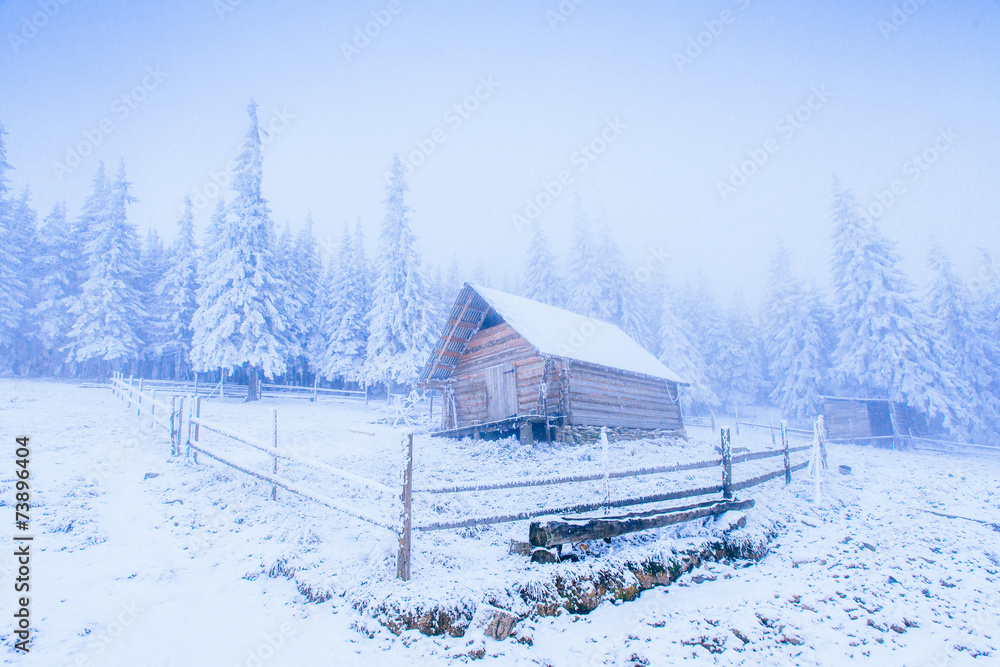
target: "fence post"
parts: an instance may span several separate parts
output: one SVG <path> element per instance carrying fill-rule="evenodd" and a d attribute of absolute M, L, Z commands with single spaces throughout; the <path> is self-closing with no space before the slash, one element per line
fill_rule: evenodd
<path fill-rule="evenodd" d="M 732 489 L 732 471 L 731 448 L 731 431 L 728 427 L 720 430 L 721 436 L 723 475 L 722 483 L 723 489 L 723 497 L 728 500 L 732 498 L 733 494 Z"/>
<path fill-rule="evenodd" d="M 610 514 L 610 505 L 611 499 L 609 477 L 610 467 L 609 454 L 608 450 L 609 446 L 607 435 L 607 428 L 602 426 L 601 431 L 601 438 L 602 454 L 604 470 L 603 477 L 604 503 L 604 515 Z"/>
<path fill-rule="evenodd" d="M 272 456 L 273 462 L 272 472 L 275 477 L 277 476 L 278 468 L 277 470 L 278 460 L 277 454 L 278 442 L 277 417 L 277 410 L 273 409 L 273 431 L 272 446 L 275 452 Z M 277 486 L 272 484 L 272 492 L 271 497 L 272 501 L 277 501 Z"/>
<path fill-rule="evenodd" d="M 223 369 L 220 373 L 220 403 L 224 403 L 225 379 L 225 372 Z"/>
<path fill-rule="evenodd" d="M 181 455 L 181 444 L 183 424 L 183 419 L 184 397 L 182 396 L 178 398 L 177 419 L 177 441 L 175 455 Z"/>
<path fill-rule="evenodd" d="M 199 386 L 198 375 L 196 372 L 194 380 L 194 395 L 197 397 L 199 393 Z"/>
<path fill-rule="evenodd" d="M 191 457 L 192 452 L 191 447 L 193 424 L 190 418 L 193 414 L 195 401 L 193 397 L 191 403 L 189 406 L 189 418 L 187 428 L 187 433 L 185 453 L 185 458 Z"/>
<path fill-rule="evenodd" d="M 714 410 L 710 410 L 711 422 L 711 428 L 714 434 L 716 427 L 715 415 Z"/>
<path fill-rule="evenodd" d="M 202 396 L 196 396 L 194 400 L 194 405 L 195 417 L 200 418 L 201 414 L 201 406 Z M 199 442 L 200 428 L 200 424 L 196 423 L 194 425 L 194 438 L 195 442 Z M 196 465 L 198 462 L 198 452 L 194 451 L 192 454 L 192 460 Z"/>
<path fill-rule="evenodd" d="M 739 426 L 740 425 L 739 418 L 739 414 L 738 407 L 736 407 L 735 410 L 735 427 L 736 435 L 740 435 L 740 431 Z"/>
<path fill-rule="evenodd" d="M 369 403 L 369 388 L 367 384 L 365 386 L 365 405 L 367 406 Z"/>
<path fill-rule="evenodd" d="M 813 477 L 814 489 L 814 503 L 819 503 L 821 499 L 820 462 L 820 439 L 819 434 L 821 426 L 821 422 L 818 418 L 814 425 L 814 437 L 811 452 L 810 464 L 808 468 Z"/>
<path fill-rule="evenodd" d="M 318 377 L 314 378 L 313 393 L 313 402 L 317 402 L 318 398 Z"/>
<path fill-rule="evenodd" d="M 413 460 L 413 436 L 411 432 L 408 436 L 405 454 L 405 463 L 401 499 L 402 503 L 401 526 L 399 537 L 399 550 L 397 558 L 397 578 L 407 582 L 410 578 L 411 570 L 412 508 L 412 482 Z"/>
<path fill-rule="evenodd" d="M 824 470 L 828 469 L 827 450 L 826 443 L 827 445 L 827 435 L 825 427 L 824 415 L 819 415 L 817 419 L 817 425 L 819 436 L 820 452 L 822 463 L 822 467 Z"/>
<path fill-rule="evenodd" d="M 787 422 L 783 419 L 781 422 L 781 435 L 783 451 L 783 458 L 785 474 L 785 481 L 786 485 L 791 483 L 791 472 L 790 459 L 789 444 L 787 428 Z"/>
<path fill-rule="evenodd" d="M 150 414 L 151 418 L 151 428 L 154 428 L 155 426 L 156 389 L 155 388 L 151 390 Z"/>
<path fill-rule="evenodd" d="M 176 406 L 177 396 L 171 396 L 170 434 L 171 450 L 171 455 L 173 455 L 175 450 L 176 426 Z"/>
<path fill-rule="evenodd" d="M 130 375 L 127 407 L 129 408 L 131 407 L 132 399 L 133 375 Z"/>
<path fill-rule="evenodd" d="M 772 446 L 776 444 L 775 434 L 773 424 L 773 419 L 769 418 L 769 426 L 772 443 Z"/>

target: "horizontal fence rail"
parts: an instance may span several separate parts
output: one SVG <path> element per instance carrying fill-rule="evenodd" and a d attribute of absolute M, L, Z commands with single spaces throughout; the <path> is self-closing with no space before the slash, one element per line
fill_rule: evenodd
<path fill-rule="evenodd" d="M 432 494 L 485 491 L 564 484 L 612 479 L 628 478 L 646 475 L 685 471 L 719 466 L 722 462 L 721 458 L 691 463 L 648 468 L 640 468 L 629 470 L 544 478 L 538 478 L 489 484 L 471 484 L 467 485 L 430 487 L 423 489 L 415 489 L 413 493 L 427 493 Z"/>
<path fill-rule="evenodd" d="M 729 428 L 721 429 L 722 442 L 721 457 L 692 462 L 609 471 L 605 458 L 605 470 L 583 474 L 525 478 L 481 483 L 445 484 L 415 489 L 413 483 L 413 434 L 404 439 L 403 487 L 401 494 L 390 486 L 300 454 L 294 446 L 279 446 L 276 410 L 271 441 L 265 442 L 207 419 L 201 415 L 202 400 L 213 393 L 221 393 L 222 383 L 206 394 L 187 397 L 187 412 L 184 395 L 173 395 L 168 403 L 142 391 L 146 387 L 162 390 L 195 388 L 196 383 L 187 383 L 183 386 L 167 381 L 127 381 L 117 373 L 111 383 L 112 390 L 139 414 L 171 433 L 171 454 L 180 456 L 184 448 L 196 463 L 198 454 L 272 486 L 272 500 L 276 500 L 278 488 L 358 520 L 397 533 L 400 545 L 397 561 L 397 575 L 409 580 L 413 531 L 427 532 L 522 521 L 547 516 L 581 515 L 605 509 L 631 507 L 719 494 L 730 500 L 734 493 L 784 476 L 788 484 L 792 474 L 822 461 L 826 467 L 825 438 L 821 420 L 817 422 L 813 444 L 794 447 L 788 445 L 790 429 L 782 421 L 781 432 L 782 448 L 733 455 Z M 604 481 L 604 500 L 599 502 L 577 503 L 559 507 L 541 507 L 507 514 L 414 524 L 412 509 L 413 494 L 436 495 L 454 493 L 470 493 L 576 484 Z M 372 515 L 353 504 L 337 500 L 314 490 L 304 483 L 278 474 L 278 460 L 303 465 L 309 470 L 334 476 L 354 490 L 363 489 L 401 503 L 399 523 Z M 608 483 L 615 480 L 720 468 L 722 483 L 611 500 Z M 249 448 L 270 457 L 270 471 L 258 470 L 200 442 L 201 429 L 231 443 Z M 784 467 L 734 483 L 732 465 L 784 456 Z M 790 455 L 813 449 L 811 460 L 792 464 Z M 318 388 L 303 387 L 291 391 L 316 395 Z M 606 433 L 602 432 L 602 442 L 607 448 Z M 187 437 L 183 438 L 183 426 L 187 426 Z"/>
<path fill-rule="evenodd" d="M 272 499 L 276 499 L 276 488 L 282 488 L 294 494 L 370 524 L 398 533 L 399 526 L 390 521 L 371 516 L 348 505 L 306 488 L 300 484 L 277 475 L 277 463 L 279 459 L 300 464 L 314 471 L 324 472 L 338 477 L 342 480 L 384 494 L 394 495 L 397 491 L 386 485 L 325 463 L 299 454 L 292 448 L 279 448 L 277 436 L 277 412 L 274 413 L 275 427 L 272 444 L 264 444 L 257 439 L 201 417 L 200 413 L 202 396 L 188 397 L 190 414 L 186 416 L 187 439 L 182 444 L 183 407 L 183 396 L 176 396 L 169 405 L 143 392 L 143 380 L 136 386 L 131 377 L 128 383 L 117 373 L 112 380 L 112 389 L 128 402 L 130 408 L 135 404 L 138 410 L 150 415 L 156 423 L 171 432 L 171 454 L 179 454 L 183 444 L 189 452 L 199 453 L 217 462 L 272 485 Z M 264 472 L 252 469 L 212 450 L 199 441 L 201 429 L 238 444 L 247 446 L 270 456 L 272 460 L 272 472 Z M 157 405 L 170 416 L 169 424 L 155 418 L 150 412 Z"/>

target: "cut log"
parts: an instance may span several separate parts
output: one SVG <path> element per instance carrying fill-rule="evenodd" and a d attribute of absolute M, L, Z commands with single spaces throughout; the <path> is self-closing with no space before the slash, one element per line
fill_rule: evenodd
<path fill-rule="evenodd" d="M 529 541 L 532 546 L 547 548 L 572 542 L 609 538 L 639 531 L 657 528 L 734 511 L 749 509 L 754 506 L 754 501 L 750 499 L 742 501 L 710 501 L 682 507 L 629 513 L 620 515 L 591 518 L 578 518 L 566 517 L 542 519 L 530 522 Z"/>

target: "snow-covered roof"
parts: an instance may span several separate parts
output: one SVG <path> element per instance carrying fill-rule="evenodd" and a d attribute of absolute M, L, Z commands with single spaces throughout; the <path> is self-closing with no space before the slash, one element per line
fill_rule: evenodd
<path fill-rule="evenodd" d="M 682 384 L 688 384 L 615 325 L 559 308 L 490 288 L 474 285 L 470 285 L 506 322 L 537 349 L 539 353 L 656 377 Z"/>

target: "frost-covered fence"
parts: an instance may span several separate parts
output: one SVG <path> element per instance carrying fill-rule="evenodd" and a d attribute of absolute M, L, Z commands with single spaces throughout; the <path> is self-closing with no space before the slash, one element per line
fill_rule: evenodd
<path fill-rule="evenodd" d="M 404 469 L 410 472 L 404 476 L 402 497 L 406 506 L 400 540 L 399 562 L 409 563 L 412 546 L 412 529 L 420 532 L 464 528 L 525 520 L 552 515 L 569 515 L 718 494 L 728 500 L 735 492 L 761 484 L 782 476 L 790 484 L 792 474 L 809 466 L 808 460 L 792 464 L 791 455 L 812 449 L 812 444 L 790 447 L 788 443 L 789 428 L 782 421 L 782 448 L 778 449 L 732 455 L 730 428 L 721 429 L 722 456 L 702 461 L 620 470 L 605 470 L 601 472 L 575 475 L 545 476 L 523 479 L 452 485 L 432 486 L 413 488 L 412 478 L 413 454 L 412 444 L 406 451 Z M 477 517 L 448 522 L 414 523 L 412 509 L 412 496 L 466 493 L 482 493 L 504 490 L 563 485 L 618 479 L 626 479 L 714 468 L 720 469 L 720 483 L 706 486 L 611 500 L 606 491 L 601 502 L 581 503 L 559 507 L 541 507 L 489 517 Z M 734 481 L 733 466 L 740 464 L 782 456 L 784 464 L 781 469 L 739 481 Z M 400 571 L 400 578 L 408 578 L 409 565 L 405 575 Z"/>
<path fill-rule="evenodd" d="M 264 443 L 252 437 L 201 417 L 201 396 L 187 396 L 188 413 L 184 412 L 185 396 L 175 396 L 169 405 L 155 399 L 140 390 L 131 377 L 128 383 L 117 373 L 112 380 L 112 388 L 130 407 L 134 405 L 153 419 L 155 423 L 171 432 L 171 454 L 189 456 L 197 464 L 197 454 L 201 454 L 217 462 L 270 484 L 272 488 L 272 499 L 277 500 L 276 489 L 281 488 L 303 498 L 323 505 L 357 519 L 397 533 L 400 528 L 390 520 L 367 514 L 349 505 L 312 490 L 305 481 L 294 481 L 278 474 L 278 461 L 284 461 L 299 464 L 314 472 L 326 473 L 357 489 L 362 488 L 391 497 L 397 492 L 388 486 L 300 454 L 293 446 L 280 446 L 277 434 L 277 411 L 273 412 L 273 431 L 271 443 Z M 222 453 L 215 447 L 204 444 L 202 431 L 212 433 L 224 442 L 267 454 L 271 470 L 262 471 Z M 155 405 L 170 415 L 169 423 L 154 416 Z"/>
<path fill-rule="evenodd" d="M 208 384 L 197 381 L 167 380 L 154 380 L 146 379 L 144 385 L 182 394 L 211 398 L 218 397 L 223 400 L 226 398 L 241 399 L 246 397 L 246 386 L 224 381 Z M 322 398 L 333 398 L 368 401 L 370 393 L 365 390 L 351 390 L 324 388 L 315 383 L 311 386 L 261 384 L 262 398 L 280 398 L 299 399 L 316 401 Z"/>

